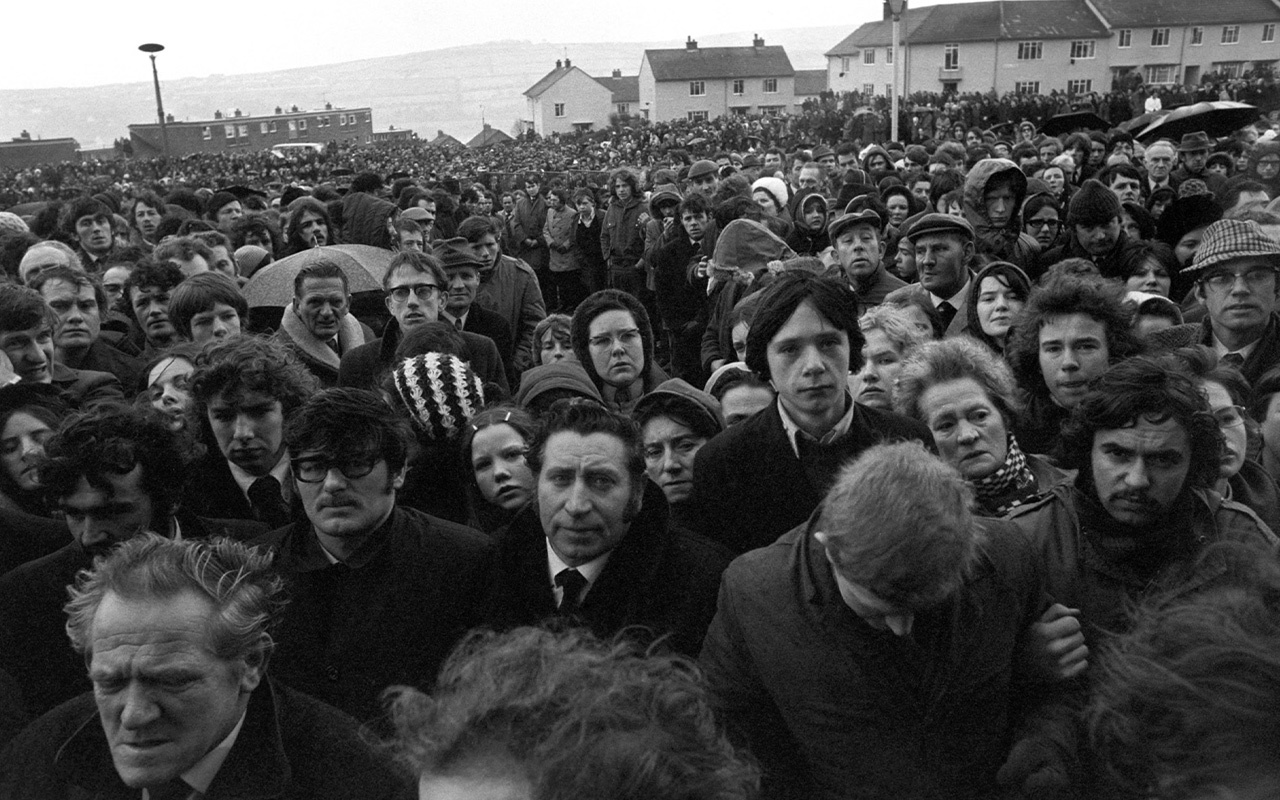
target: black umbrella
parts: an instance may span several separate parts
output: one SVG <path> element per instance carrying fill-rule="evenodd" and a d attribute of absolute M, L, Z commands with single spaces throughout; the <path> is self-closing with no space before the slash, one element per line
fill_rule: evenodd
<path fill-rule="evenodd" d="M 1117 128 L 1132 135 L 1148 126 L 1154 121 L 1162 117 L 1169 112 L 1161 111 L 1155 112 L 1147 112 L 1120 123 Z"/>
<path fill-rule="evenodd" d="M 1164 115 L 1151 123 L 1134 137 L 1145 143 L 1161 138 L 1168 138 L 1178 142 L 1185 134 L 1203 131 L 1210 137 L 1226 136 L 1258 119 L 1259 111 L 1255 106 L 1232 101 L 1207 101 L 1181 107 Z"/>
<path fill-rule="evenodd" d="M 1057 115 L 1046 121 L 1040 128 L 1040 132 L 1046 135 L 1055 136 L 1080 130 L 1097 130 L 1104 131 L 1111 127 L 1109 123 L 1093 112 L 1084 111 Z"/>

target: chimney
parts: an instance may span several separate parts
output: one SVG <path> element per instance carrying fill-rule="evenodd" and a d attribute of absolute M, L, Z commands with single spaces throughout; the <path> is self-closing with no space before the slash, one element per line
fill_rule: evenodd
<path fill-rule="evenodd" d="M 296 104 L 291 106 L 291 112 L 296 113 L 299 111 L 299 107 Z"/>
<path fill-rule="evenodd" d="M 328 110 L 332 110 L 332 106 L 331 102 L 326 102 L 325 106 L 325 110 L 328 111 Z"/>
<path fill-rule="evenodd" d="M 276 115 L 280 115 L 284 112 L 281 106 L 276 106 L 275 109 L 275 113 Z"/>
<path fill-rule="evenodd" d="M 220 120 L 224 117 L 223 116 L 222 112 L 220 110 L 216 110 L 214 114 L 214 119 L 216 120 Z"/>
<path fill-rule="evenodd" d="M 241 110 L 237 108 L 238 109 L 235 109 L 233 113 L 234 117 L 238 118 L 242 116 L 242 114 Z"/>
<path fill-rule="evenodd" d="M 170 113 L 166 115 L 166 123 L 172 123 L 176 120 L 175 119 L 174 115 Z"/>
<path fill-rule="evenodd" d="M 698 49 L 698 45 L 697 41 L 693 39 L 689 35 L 686 42 L 686 50 L 691 51 L 695 51 Z"/>
<path fill-rule="evenodd" d="M 556 69 L 558 70 L 562 68 L 563 64 L 562 60 L 558 59 L 556 61 Z"/>
<path fill-rule="evenodd" d="M 571 60 L 566 57 L 564 60 L 564 67 L 567 69 L 571 67 Z"/>
<path fill-rule="evenodd" d="M 753 34 L 753 47 L 757 48 L 761 48 L 765 46 L 765 41 L 757 34 Z"/>
<path fill-rule="evenodd" d="M 616 68 L 612 70 L 612 78 L 618 78 L 622 77 L 622 73 L 621 69 Z"/>

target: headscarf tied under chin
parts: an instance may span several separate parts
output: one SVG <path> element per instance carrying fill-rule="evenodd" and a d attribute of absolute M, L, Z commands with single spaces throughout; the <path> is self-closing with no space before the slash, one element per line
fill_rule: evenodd
<path fill-rule="evenodd" d="M 459 434 L 485 402 L 482 382 L 472 371 L 467 362 L 450 354 L 429 352 L 403 361 L 394 369 L 393 380 L 398 398 L 408 412 L 414 426 L 427 440 L 446 441 Z"/>

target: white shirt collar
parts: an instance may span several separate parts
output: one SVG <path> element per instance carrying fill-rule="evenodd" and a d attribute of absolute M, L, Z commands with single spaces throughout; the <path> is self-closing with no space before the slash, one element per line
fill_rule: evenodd
<path fill-rule="evenodd" d="M 1247 359 L 1260 343 L 1260 339 L 1254 341 L 1235 350 L 1230 350 L 1218 339 L 1216 335 L 1212 335 L 1212 347 L 1220 359 L 1224 356 L 1230 353 L 1238 353 L 1243 359 Z"/>
<path fill-rule="evenodd" d="M 546 543 L 548 574 L 557 605 L 561 602 L 563 589 L 555 585 L 555 576 L 564 570 L 570 568 L 558 555 L 547 538 Z M 596 580 L 602 572 L 611 554 L 611 550 L 591 561 L 573 568 L 577 570 L 587 581 L 587 585 L 584 589 L 579 601 L 588 593 Z"/>
<path fill-rule="evenodd" d="M 465 328 L 467 317 L 469 313 L 469 308 L 468 311 L 462 315 L 456 317 L 448 312 L 443 310 L 440 311 L 440 316 L 446 320 L 451 324 L 460 319 L 462 327 Z"/>
<path fill-rule="evenodd" d="M 243 713 L 229 734 L 217 745 L 191 767 L 179 776 L 196 793 L 201 797 L 205 795 L 233 746 L 243 725 L 245 715 Z M 150 800 L 150 792 L 144 789 L 144 800 Z"/>
<path fill-rule="evenodd" d="M 827 444 L 847 434 L 851 426 L 855 405 L 850 394 L 846 393 L 845 397 L 848 405 L 846 412 L 834 426 L 818 440 L 822 444 Z M 778 409 L 788 440 L 792 447 L 794 453 L 799 459 L 799 451 L 797 437 L 802 434 L 808 436 L 794 421 L 789 415 L 779 397 L 776 401 Z"/>
<path fill-rule="evenodd" d="M 287 450 L 285 450 L 276 464 L 268 473 L 280 483 L 282 490 L 282 497 L 287 501 L 292 499 L 292 488 L 291 473 Z M 227 461 L 231 474 L 247 500 L 250 486 L 261 476 L 252 476 L 233 462 Z"/>
<path fill-rule="evenodd" d="M 929 298 L 936 309 L 943 301 L 950 303 L 952 307 L 958 311 L 962 307 L 964 295 L 969 286 L 969 279 L 967 279 L 960 289 L 955 294 L 948 298 L 942 298 L 930 292 Z"/>

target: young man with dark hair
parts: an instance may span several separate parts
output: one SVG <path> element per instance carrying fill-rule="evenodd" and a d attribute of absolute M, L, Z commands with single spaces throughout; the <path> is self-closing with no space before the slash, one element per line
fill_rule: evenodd
<path fill-rule="evenodd" d="M 123 298 L 132 312 L 132 319 L 137 331 L 135 337 L 141 348 L 141 357 L 146 360 L 175 342 L 177 335 L 168 316 L 170 293 L 185 277 L 180 269 L 172 264 L 155 262 L 149 259 L 140 263 L 132 270 L 123 287 Z"/>
<path fill-rule="evenodd" d="M 137 385 L 142 363 L 114 346 L 124 339 L 121 333 L 104 331 L 102 324 L 107 308 L 106 295 L 97 279 L 85 273 L 64 267 L 52 267 L 38 274 L 31 286 L 42 295 L 58 319 L 54 335 L 55 357 L 62 364 L 76 370 L 110 373 L 118 378 L 122 386 L 133 390 Z"/>
<path fill-rule="evenodd" d="M 106 204 L 94 197 L 84 196 L 73 201 L 63 210 L 61 226 L 64 232 L 76 239 L 78 243 L 78 253 L 88 268 L 92 269 L 108 255 L 114 246 L 112 223 L 113 212 Z"/>
<path fill-rule="evenodd" d="M 768 287 L 753 317 L 747 339 L 747 366 L 773 385 L 779 396 L 775 405 L 717 436 L 699 451 L 694 472 L 694 503 L 703 515 L 702 531 L 739 553 L 768 543 L 806 518 L 820 502 L 841 463 L 880 441 L 899 439 L 918 440 L 932 446 L 932 436 L 922 423 L 853 402 L 848 386 L 848 375 L 860 367 L 863 338 L 857 322 L 857 297 L 848 285 L 803 272 L 786 272 Z"/>
<path fill-rule="evenodd" d="M 432 687 L 438 667 L 455 642 L 468 630 L 480 623 L 487 603 L 494 554 L 489 538 L 477 531 L 398 505 L 397 494 L 404 484 L 411 433 L 407 422 L 375 392 L 337 387 L 312 395 L 290 419 L 285 434 L 294 491 L 300 498 L 306 516 L 254 543 L 275 552 L 275 567 L 287 579 L 292 597 L 277 635 L 276 674 L 289 685 L 332 704 L 366 723 L 381 717 L 380 694 L 393 685 Z"/>
<path fill-rule="evenodd" d="M 179 336 L 200 345 L 241 334 L 248 319 L 248 304 L 233 281 L 221 273 L 211 272 L 192 276 L 178 285 L 171 294 L 168 309 L 170 320 Z"/>
<path fill-rule="evenodd" d="M 706 380 L 701 362 L 701 339 L 707 323 L 706 280 L 691 269 L 692 263 L 713 253 L 717 235 L 707 199 L 701 193 L 690 193 L 678 205 L 677 216 L 683 235 L 676 235 L 655 250 L 653 258 L 655 297 L 664 335 L 668 337 L 672 373 L 693 385 L 700 386 Z"/>
<path fill-rule="evenodd" d="M 475 216 L 467 219 L 458 227 L 457 236 L 466 239 L 479 263 L 480 284 L 475 296 L 476 304 L 500 315 L 508 324 L 514 339 L 514 356 L 507 365 L 512 373 L 518 374 L 537 363 L 533 335 L 534 330 L 546 315 L 545 305 L 537 276 L 531 266 L 520 259 L 504 254 L 500 241 L 500 232 L 490 217 Z"/>

